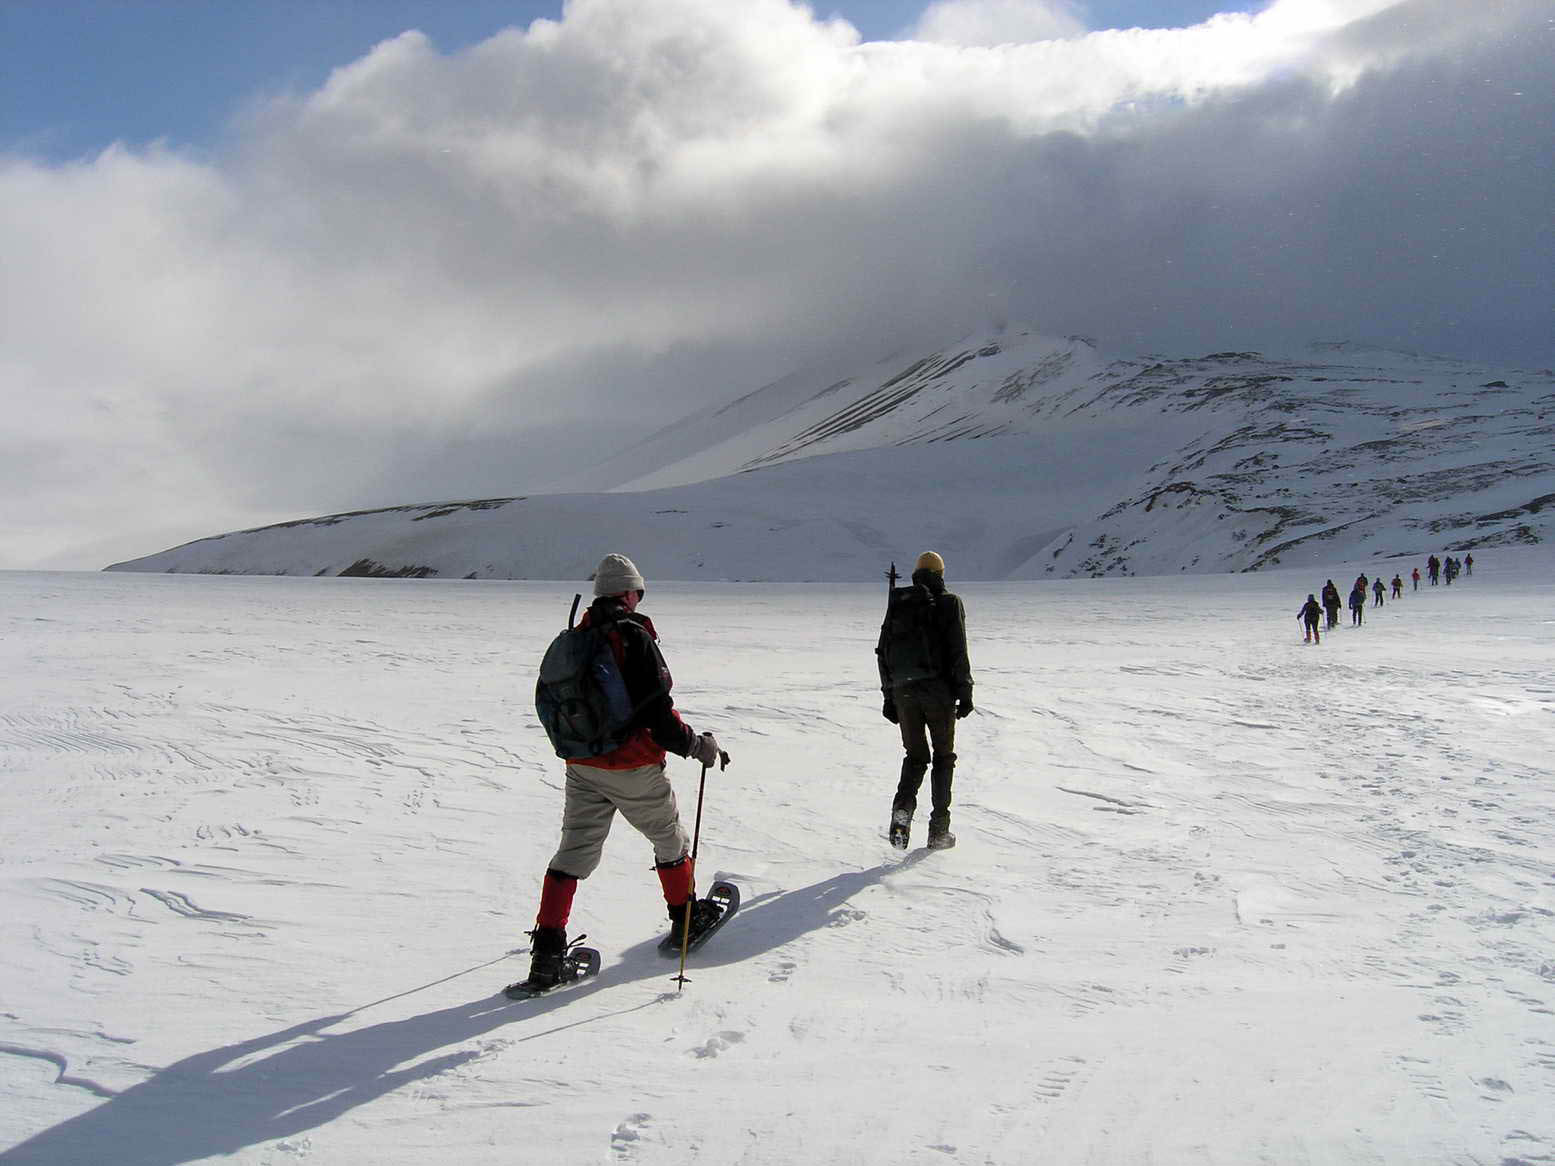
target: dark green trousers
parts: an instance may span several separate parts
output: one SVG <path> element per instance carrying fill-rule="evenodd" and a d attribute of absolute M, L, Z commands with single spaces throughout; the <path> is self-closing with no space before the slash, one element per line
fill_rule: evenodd
<path fill-rule="evenodd" d="M 904 752 L 899 784 L 893 803 L 893 810 L 904 809 L 910 814 L 916 810 L 917 797 L 926 773 L 931 773 L 931 800 L 930 831 L 948 828 L 953 777 L 956 755 L 954 751 L 956 702 L 952 697 L 924 693 L 911 689 L 897 689 L 894 694 Z"/>

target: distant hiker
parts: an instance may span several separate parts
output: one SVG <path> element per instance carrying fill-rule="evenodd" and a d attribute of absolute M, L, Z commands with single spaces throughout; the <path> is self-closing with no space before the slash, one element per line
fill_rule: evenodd
<path fill-rule="evenodd" d="M 1320 643 L 1319 624 L 1323 612 L 1315 596 L 1309 593 L 1307 600 L 1298 613 L 1298 621 L 1304 625 L 1304 642 Z"/>
<path fill-rule="evenodd" d="M 1339 591 L 1330 578 L 1325 584 L 1322 590 L 1322 604 L 1327 614 L 1327 628 L 1331 629 L 1337 626 L 1338 618 L 1342 603 Z"/>
<path fill-rule="evenodd" d="M 1436 555 L 1432 554 L 1428 559 L 1427 564 L 1427 570 L 1430 586 L 1437 586 L 1440 569 L 1440 561 Z"/>
<path fill-rule="evenodd" d="M 1367 575 L 1363 573 L 1356 578 L 1355 587 L 1361 591 L 1364 596 L 1368 589 L 1369 584 L 1369 580 Z"/>
<path fill-rule="evenodd" d="M 1413 590 L 1417 591 L 1420 583 L 1420 572 L 1418 567 L 1414 567 L 1412 571 Z"/>
<path fill-rule="evenodd" d="M 1471 552 L 1465 556 L 1464 563 L 1465 574 L 1472 575 L 1473 557 Z"/>
<path fill-rule="evenodd" d="M 697 733 L 682 721 L 671 698 L 672 677 L 659 649 L 652 620 L 636 611 L 645 593 L 644 579 L 629 557 L 609 553 L 594 574 L 594 600 L 577 627 L 593 630 L 594 666 L 583 670 L 587 676 L 605 675 L 597 684 L 611 707 L 607 738 L 594 742 L 568 737 L 577 718 L 572 709 L 589 698 L 575 695 L 557 716 L 555 702 L 547 705 L 545 668 L 537 688 L 537 707 L 558 754 L 566 760 L 561 842 L 545 874 L 532 942 L 529 986 L 542 989 L 558 983 L 567 946 L 565 931 L 578 881 L 595 872 L 616 811 L 653 843 L 656 866 L 676 946 L 685 927 L 687 901 L 695 895 L 689 836 L 681 823 L 674 793 L 666 774 L 666 752 L 694 759 L 706 767 L 725 757 L 711 732 Z M 692 937 L 715 922 L 722 912 L 708 899 L 692 905 Z"/>
<path fill-rule="evenodd" d="M 1379 607 L 1384 605 L 1385 587 L 1380 577 L 1374 581 L 1372 587 L 1375 598 L 1374 605 Z"/>
<path fill-rule="evenodd" d="M 905 754 L 892 807 L 889 835 L 893 847 L 906 849 L 921 784 L 931 765 L 931 808 L 927 846 L 940 850 L 955 845 L 955 837 L 949 830 L 951 795 L 955 760 L 955 721 L 972 713 L 973 682 L 967 651 L 964 607 L 959 597 L 945 590 L 943 558 L 930 550 L 919 556 L 909 586 L 892 590 L 876 650 L 883 700 L 882 716 L 899 727 Z"/>
<path fill-rule="evenodd" d="M 1401 576 L 1396 573 L 1391 582 L 1391 597 L 1394 599 L 1401 599 L 1403 592 L 1403 581 Z"/>
<path fill-rule="evenodd" d="M 1352 614 L 1352 626 L 1361 626 L 1363 622 L 1363 615 L 1367 599 L 1365 590 L 1358 582 L 1349 595 L 1348 604 Z"/>
<path fill-rule="evenodd" d="M 1443 584 L 1450 586 L 1457 574 L 1455 560 L 1450 556 L 1444 560 L 1442 567 Z"/>

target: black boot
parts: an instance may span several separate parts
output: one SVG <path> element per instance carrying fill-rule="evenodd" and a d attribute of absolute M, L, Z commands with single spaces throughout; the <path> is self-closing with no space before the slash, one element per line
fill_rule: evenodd
<path fill-rule="evenodd" d="M 722 913 L 718 905 L 708 899 L 696 899 L 692 901 L 690 942 L 694 943 L 709 928 L 718 921 Z M 678 949 L 685 941 L 686 905 L 680 904 L 667 907 L 670 923 L 669 942 Z"/>
<path fill-rule="evenodd" d="M 948 813 L 931 813 L 927 842 L 928 848 L 938 850 L 954 847 L 956 843 L 956 836 L 949 831 L 949 817 Z"/>
<path fill-rule="evenodd" d="M 892 847 L 901 850 L 907 849 L 910 838 L 910 828 L 912 817 L 912 810 L 898 807 L 893 809 L 889 829 L 889 840 Z"/>
<path fill-rule="evenodd" d="M 527 983 L 531 988 L 544 991 L 554 986 L 562 980 L 564 957 L 567 947 L 565 932 L 561 928 L 549 927 L 538 927 L 530 933 L 532 940 L 532 959 L 530 973 Z"/>

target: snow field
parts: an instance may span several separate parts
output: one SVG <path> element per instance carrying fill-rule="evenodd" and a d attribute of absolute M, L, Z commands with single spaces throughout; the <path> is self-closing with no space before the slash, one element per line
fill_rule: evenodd
<path fill-rule="evenodd" d="M 882 838 L 900 756 L 894 728 L 880 718 L 873 652 L 884 586 L 651 584 L 648 597 L 689 723 L 715 731 L 735 762 L 706 781 L 700 882 L 733 877 L 746 895 L 740 915 L 692 960 L 682 993 L 653 946 L 665 921 L 647 843 L 619 824 L 599 871 L 581 886 L 572 921 L 605 955 L 599 979 L 535 1002 L 505 1002 L 559 823 L 561 771 L 531 713 L 533 671 L 574 590 L 555 584 L 0 573 L 0 1162 L 353 1162 L 760 1163 L 1503 1163 L 1555 1161 L 1555 673 L 1554 554 L 1535 548 L 1477 555 L 1475 576 L 1417 592 L 1305 647 L 1294 614 L 1309 590 L 1408 564 L 1331 564 L 1258 575 L 963 585 L 979 711 L 959 724 L 955 851 L 923 851 L 928 788 L 905 856 Z M 687 824 L 695 810 L 697 767 L 670 760 Z"/>

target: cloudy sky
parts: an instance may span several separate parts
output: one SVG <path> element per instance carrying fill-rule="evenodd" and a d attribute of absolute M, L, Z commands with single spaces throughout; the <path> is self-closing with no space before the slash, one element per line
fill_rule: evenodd
<path fill-rule="evenodd" d="M 1555 17 L 1548 0 L 1283 0 L 1232 7 L 1194 0 L 864 0 L 810 8 L 784 0 L 615 0 L 217 4 L 2 0 L 0 11 L 0 566 L 93 568 L 204 534 L 340 509 L 539 490 L 640 435 L 818 359 L 926 343 L 1005 319 L 1096 336 L 1108 349 L 1179 354 L 1345 338 L 1530 367 L 1555 364 Z"/>

